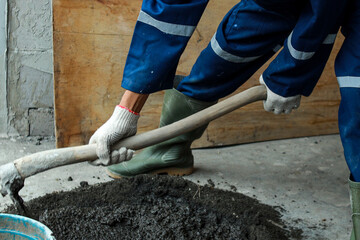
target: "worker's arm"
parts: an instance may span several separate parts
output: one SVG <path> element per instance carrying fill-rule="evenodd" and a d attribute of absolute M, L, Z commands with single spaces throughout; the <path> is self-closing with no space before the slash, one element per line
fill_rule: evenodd
<path fill-rule="evenodd" d="M 180 57 L 195 29 L 209 0 L 144 0 L 142 6 L 135 28 L 130 48 L 125 65 L 122 83 L 122 87 L 133 92 L 148 94 L 173 87 L 173 81 Z"/>
<path fill-rule="evenodd" d="M 96 131 L 94 135 L 90 138 L 90 143 L 97 143 L 97 154 L 99 159 L 92 163 L 98 165 L 107 165 L 131 159 L 133 151 L 125 149 L 116 150 L 111 152 L 111 145 L 123 138 L 130 136 L 135 134 L 140 111 L 146 101 L 148 94 L 173 87 L 173 81 L 178 63 L 179 59 L 196 27 L 209 0 L 144 0 L 142 6 L 135 28 L 129 52 L 126 61 L 122 83 L 122 87 L 127 90 L 123 96 L 119 105 L 115 107 L 114 112 L 108 121 Z"/>
<path fill-rule="evenodd" d="M 273 98 L 268 98 L 264 105 L 265 109 L 276 113 L 285 112 L 289 112 L 300 105 L 300 95 L 309 96 L 314 88 L 324 68 L 330 54 L 344 14 L 344 10 L 348 1 L 326 0 L 311 0 L 307 4 L 302 12 L 294 29 L 285 42 L 284 47 L 278 55 L 272 62 L 262 75 L 263 83 L 272 94 Z"/>
<path fill-rule="evenodd" d="M 129 109 L 132 111 L 136 113 L 140 113 L 149 95 L 150 94 L 141 94 L 126 90 L 119 104 L 119 105 Z"/>
<path fill-rule="evenodd" d="M 116 106 L 112 115 L 107 122 L 98 129 L 91 138 L 89 144 L 97 144 L 97 148 L 96 151 L 99 158 L 90 163 L 94 165 L 110 165 L 131 159 L 134 151 L 124 148 L 119 149 L 111 152 L 111 146 L 123 138 L 130 136 L 135 135 L 137 131 L 137 123 L 140 116 L 140 112 L 148 97 L 148 94 L 139 94 L 127 90 L 122 97 L 120 104 Z"/>

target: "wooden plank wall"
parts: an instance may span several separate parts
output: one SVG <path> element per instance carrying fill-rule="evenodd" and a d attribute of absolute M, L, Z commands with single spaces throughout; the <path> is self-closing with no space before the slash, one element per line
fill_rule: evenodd
<path fill-rule="evenodd" d="M 53 0 L 54 52 L 55 110 L 57 147 L 62 147 L 86 144 L 92 133 L 108 119 L 124 91 L 121 87 L 122 74 L 134 27 L 141 5 L 141 0 Z M 337 122 L 337 111 L 340 97 L 333 67 L 334 57 L 339 48 L 342 40 L 340 36 L 337 42 L 332 56 L 320 81 L 311 97 L 303 98 L 300 109 L 293 114 L 289 115 L 276 116 L 264 111 L 261 102 L 255 103 L 238 110 L 211 123 L 203 137 L 194 143 L 193 147 L 219 146 L 233 144 L 334 133 L 338 133 Z M 207 45 L 223 16 L 239 0 L 215 0 L 210 2 L 189 44 L 180 61 L 177 73 L 183 75 L 188 74 L 199 53 Z M 151 95 L 143 110 L 139 125 L 139 132 L 150 131 L 158 126 L 162 103 L 163 93 L 162 92 Z M 239 91 L 258 84 L 258 77 L 265 67 L 264 65 L 245 85 L 241 87 Z"/>

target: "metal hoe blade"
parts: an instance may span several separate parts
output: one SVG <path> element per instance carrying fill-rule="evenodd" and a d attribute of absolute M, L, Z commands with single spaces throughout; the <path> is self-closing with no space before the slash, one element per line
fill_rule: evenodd
<path fill-rule="evenodd" d="M 8 193 L 10 196 L 10 198 L 14 204 L 19 213 L 28 216 L 28 212 L 25 207 L 23 199 L 19 196 L 19 191 L 23 188 L 24 184 L 24 180 L 20 175 L 14 164 L 15 163 L 9 163 L 0 167 L 1 190 L 1 194 L 4 198 Z"/>

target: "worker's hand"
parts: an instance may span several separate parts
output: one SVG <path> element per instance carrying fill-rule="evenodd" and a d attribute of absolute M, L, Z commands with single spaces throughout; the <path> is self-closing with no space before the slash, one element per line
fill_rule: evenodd
<path fill-rule="evenodd" d="M 90 139 L 89 144 L 97 144 L 96 154 L 100 158 L 94 161 L 90 162 L 93 165 L 101 165 L 105 166 L 115 164 L 123 161 L 127 161 L 131 159 L 134 151 L 124 148 L 126 147 L 121 148 L 118 150 L 113 150 L 111 153 L 111 146 L 115 143 L 122 139 L 136 134 L 139 115 L 133 112 L 126 108 L 117 105 L 112 115 L 108 121 L 98 129 Z"/>
<path fill-rule="evenodd" d="M 267 98 L 264 102 L 263 100 L 264 109 L 269 112 L 273 112 L 275 114 L 279 114 L 283 113 L 288 114 L 294 109 L 297 109 L 300 105 L 301 95 L 299 95 L 288 97 L 283 97 L 271 91 L 265 83 L 262 76 L 260 78 L 260 84 L 262 84 L 266 87 L 267 91 Z"/>

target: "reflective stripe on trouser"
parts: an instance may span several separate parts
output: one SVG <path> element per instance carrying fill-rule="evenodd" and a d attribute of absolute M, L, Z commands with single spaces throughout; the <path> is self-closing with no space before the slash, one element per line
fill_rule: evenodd
<path fill-rule="evenodd" d="M 348 18 L 343 26 L 342 31 L 345 37 L 345 40 L 336 59 L 335 68 L 340 88 L 341 96 L 341 102 L 338 115 L 340 135 L 344 149 L 345 158 L 350 171 L 355 181 L 360 183 L 360 40 L 360 2 L 357 0 L 357 7 L 353 7 L 354 11 L 348 14 Z"/>
<path fill-rule="evenodd" d="M 341 139 L 344 149 L 344 153 L 346 161 L 350 171 L 354 178 L 355 182 L 360 182 L 360 103 L 360 88 L 343 87 L 340 88 L 341 96 L 341 102 L 338 115 L 339 127 Z M 358 80 L 360 84 L 360 76 Z"/>

